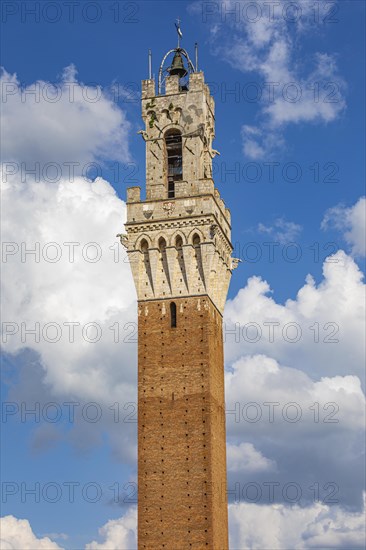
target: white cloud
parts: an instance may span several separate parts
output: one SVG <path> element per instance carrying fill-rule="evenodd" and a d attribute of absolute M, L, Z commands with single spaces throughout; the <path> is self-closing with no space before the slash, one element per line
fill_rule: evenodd
<path fill-rule="evenodd" d="M 133 507 L 127 511 L 125 515 L 118 519 L 108 521 L 104 526 L 99 529 L 99 533 L 100 537 L 103 537 L 104 541 L 100 543 L 94 541 L 86 545 L 85 550 L 134 550 L 137 546 L 136 542 L 137 538 L 137 509 Z"/>
<path fill-rule="evenodd" d="M 62 404 L 70 400 L 81 404 L 75 408 L 75 422 L 65 431 L 61 421 L 53 429 L 40 425 L 33 431 L 32 450 L 38 452 L 65 441 L 83 453 L 103 443 L 102 433 L 107 432 L 111 450 L 118 460 L 134 466 L 136 457 L 136 423 L 122 421 L 133 409 L 122 409 L 127 403 L 136 403 L 137 351 L 137 330 L 136 295 L 130 267 L 126 260 L 126 254 L 115 234 L 122 232 L 126 214 L 126 205 L 117 196 L 110 184 L 101 178 L 91 183 L 78 176 L 74 182 L 62 180 L 56 184 L 28 180 L 23 184 L 15 174 L 3 187 L 2 200 L 2 235 L 8 249 L 16 250 L 15 255 L 9 255 L 3 265 L 2 291 L 3 301 L 3 322 L 17 333 L 3 340 L 3 350 L 11 355 L 21 370 L 21 375 L 16 386 L 10 389 L 9 399 L 18 402 L 24 401 L 30 408 L 36 403 L 58 402 L 64 420 L 69 411 Z M 100 420 L 95 423 L 87 422 L 83 413 L 83 404 L 96 401 L 101 412 Z M 39 245 L 39 258 L 29 255 L 22 258 L 22 248 L 33 249 Z M 120 422 L 115 421 L 115 412 L 109 409 L 115 402 L 120 404 Z M 39 342 L 24 330 L 33 329 L 38 325 Z M 63 243 L 75 243 L 73 262 L 71 248 Z M 60 254 L 60 260 L 54 263 L 46 260 Z M 95 257 L 97 252 L 101 257 L 96 263 L 86 260 Z M 19 353 L 27 353 L 25 361 L 20 358 Z M 48 243 L 56 243 L 47 248 Z"/>
<path fill-rule="evenodd" d="M 268 459 L 255 449 L 254 445 L 250 443 L 241 443 L 238 445 L 227 444 L 227 465 L 228 471 L 234 472 L 247 471 L 245 472 L 272 471 L 276 466 L 273 460 Z"/>
<path fill-rule="evenodd" d="M 227 410 L 234 411 L 235 402 L 242 404 L 251 402 L 259 404 L 279 402 L 271 414 L 269 407 L 262 406 L 259 413 L 261 421 L 255 423 L 258 436 L 262 433 L 272 434 L 286 438 L 289 434 L 284 433 L 288 422 L 292 419 L 297 417 L 302 420 L 297 422 L 296 430 L 298 435 L 314 435 L 309 429 L 314 423 L 315 411 L 309 409 L 309 405 L 317 402 L 323 404 L 332 402 L 338 404 L 338 410 L 336 414 L 331 415 L 332 409 L 327 412 L 321 412 L 320 425 L 313 428 L 318 433 L 322 430 L 325 438 L 330 429 L 330 423 L 322 422 L 325 416 L 336 419 L 339 426 L 333 426 L 330 435 L 334 436 L 336 429 L 343 438 L 343 430 L 353 430 L 358 433 L 363 428 L 365 397 L 362 391 L 359 378 L 355 376 L 345 376 L 323 377 L 318 381 L 314 381 L 304 372 L 295 368 L 280 365 L 275 359 L 264 355 L 254 355 L 241 357 L 225 375 Z M 231 434 L 240 432 L 244 435 L 242 421 L 235 426 L 234 416 L 230 415 L 229 422 Z M 292 402 L 299 404 L 298 416 L 295 409 L 283 411 L 284 405 Z M 256 417 L 255 411 L 248 411 L 248 418 Z"/>
<path fill-rule="evenodd" d="M 16 250 L 15 255 L 9 255 L 3 265 L 3 278 L 2 285 L 4 321 L 15 324 L 16 335 L 8 337 L 3 349 L 14 354 L 25 348 L 30 348 L 39 354 L 45 373 L 44 382 L 52 388 L 54 395 L 72 395 L 80 398 L 108 403 L 120 400 L 121 396 L 132 402 L 135 388 L 135 344 L 124 340 L 131 331 L 124 330 L 126 322 L 136 323 L 135 291 L 129 265 L 116 234 L 122 231 L 127 209 L 109 183 L 102 179 L 89 182 L 78 176 L 73 183 L 63 180 L 54 185 L 29 181 L 24 185 L 14 176 L 3 188 L 3 241 L 9 243 L 6 250 Z M 21 327 L 34 328 L 39 323 L 39 342 L 31 335 L 26 336 Z M 39 257 L 28 255 L 22 257 L 22 248 L 33 249 L 39 247 Z M 76 323 L 74 342 L 68 323 Z M 73 262 L 71 248 L 63 243 L 75 243 Z M 55 328 L 44 331 L 48 323 L 56 323 Z M 119 328 L 119 344 L 116 340 L 115 328 Z M 85 332 L 88 323 L 96 323 Z M 86 340 L 100 337 L 95 343 Z M 58 256 L 58 262 L 47 261 Z M 99 256 L 99 262 L 87 261 L 93 259 Z M 59 341 L 49 341 L 58 337 Z"/>
<path fill-rule="evenodd" d="M 101 422 L 89 424 L 78 413 L 72 429 L 60 434 L 61 424 L 51 431 L 48 426 L 39 426 L 33 433 L 33 450 L 43 450 L 64 438 L 82 451 L 101 442 L 102 430 L 108 430 L 113 451 L 119 457 L 131 464 L 136 454 L 135 423 L 113 423 L 113 414 L 107 407 L 118 401 L 122 405 L 136 401 L 136 296 L 130 268 L 116 234 L 122 232 L 126 216 L 126 206 L 109 183 L 101 177 L 92 182 L 80 175 L 85 163 L 115 160 L 124 162 L 130 160 L 129 141 L 130 124 L 125 114 L 98 85 L 87 86 L 77 79 L 75 66 L 69 65 L 55 86 L 43 79 L 23 87 L 17 76 L 3 71 L 1 78 L 3 129 L 6 136 L 1 177 L 3 250 L 14 250 L 3 262 L 2 294 L 3 298 L 3 321 L 13 327 L 16 334 L 3 340 L 4 351 L 11 354 L 21 372 L 19 383 L 9 390 L 14 400 L 28 403 L 54 401 L 72 401 L 82 403 L 94 401 L 102 408 Z M 53 172 L 44 174 L 43 169 L 49 163 L 54 163 L 62 169 L 52 183 Z M 26 171 L 40 162 L 40 169 L 36 176 Z M 25 329 L 37 328 L 38 336 L 25 335 Z M 38 256 L 24 255 L 25 250 L 36 248 Z M 100 338 L 94 343 L 87 340 L 96 336 L 98 329 Z M 71 161 L 79 164 L 73 169 L 66 167 Z M 97 253 L 100 257 L 97 262 L 91 261 Z M 52 328 L 43 332 L 50 322 Z M 16 162 L 14 170 L 9 162 Z M 58 261 L 51 262 L 58 255 Z"/>
<path fill-rule="evenodd" d="M 24 519 L 18 519 L 14 516 L 8 515 L 0 519 L 0 546 L 2 550 L 62 550 L 60 546 L 47 537 L 39 538 L 34 534 L 28 520 Z"/>
<path fill-rule="evenodd" d="M 293 222 L 289 222 L 281 218 L 277 218 L 273 223 L 273 225 L 266 225 L 262 223 L 258 223 L 258 228 L 259 233 L 270 235 L 274 241 L 283 244 L 287 244 L 296 240 L 303 229 L 300 225 Z"/>
<path fill-rule="evenodd" d="M 109 183 L 102 178 L 90 181 L 80 176 L 68 178 L 64 174 L 52 183 L 46 178 L 18 172 L 10 174 L 4 164 L 1 180 L 2 204 L 2 233 L 5 249 L 16 251 L 5 258 L 3 283 L 4 313 L 6 320 L 19 326 L 18 334 L 5 343 L 5 351 L 16 353 L 27 347 L 39 353 L 45 373 L 45 382 L 57 393 L 104 400 L 114 398 L 112 387 L 119 396 L 129 394 L 135 381 L 133 369 L 134 344 L 117 344 L 115 333 L 109 328 L 119 321 L 122 339 L 126 338 L 124 322 L 135 322 L 135 293 L 130 269 L 116 235 L 122 230 L 126 215 L 126 206 Z M 3 130 L 7 137 L 3 153 L 4 161 L 25 162 L 29 160 L 62 163 L 69 161 L 88 162 L 103 159 L 129 160 L 128 139 L 130 126 L 123 111 L 98 87 L 91 88 L 76 80 L 76 67 L 72 65 L 64 69 L 61 79 L 56 85 L 59 94 L 57 102 L 51 101 L 52 83 L 38 81 L 26 87 L 20 85 L 17 76 L 3 72 L 1 79 L 3 99 Z M 101 331 L 101 340 L 93 344 L 83 339 L 82 328 L 89 323 L 97 323 Z M 28 328 L 40 324 L 40 342 L 35 342 L 34 336 L 21 337 L 21 322 Z M 56 323 L 62 329 L 60 341 L 50 342 L 57 329 L 44 336 L 42 329 L 46 323 Z M 36 247 L 38 256 L 23 255 L 24 250 Z M 125 358 L 126 370 L 121 369 L 120 356 Z M 75 342 L 70 342 L 70 329 L 75 331 Z M 73 329 L 64 323 L 80 323 Z M 97 333 L 91 328 L 89 334 L 91 338 Z M 98 261 L 92 261 L 96 254 L 100 256 Z M 58 261 L 52 262 L 54 256 L 59 256 Z"/>
<path fill-rule="evenodd" d="M 229 505 L 230 543 L 231 548 L 248 550 L 279 549 L 287 550 L 290 548 L 294 550 L 314 548 L 364 548 L 364 531 L 365 527 L 364 516 L 364 511 L 360 513 L 353 513 L 336 506 L 332 507 L 317 503 L 305 508 L 296 506 L 272 505 L 260 505 L 241 502 Z"/>
<path fill-rule="evenodd" d="M 364 291 L 361 272 L 353 260 L 341 250 L 323 264 L 323 279 L 317 286 L 310 274 L 295 298 L 280 305 L 271 295 L 269 284 L 258 277 L 251 277 L 234 299 L 228 301 L 224 316 L 225 355 L 227 368 L 225 379 L 228 445 L 251 444 L 261 456 L 274 462 L 275 469 L 251 471 L 244 466 L 228 469 L 229 490 L 233 491 L 237 483 L 242 488 L 249 482 L 258 483 L 263 490 L 262 505 L 269 503 L 264 483 L 277 482 L 281 488 L 291 481 L 298 483 L 302 491 L 301 505 L 309 505 L 312 498 L 309 488 L 315 482 L 324 488 L 329 481 L 337 488 L 339 502 L 344 506 L 359 507 L 363 485 L 361 481 L 364 466 L 363 441 L 365 398 L 361 386 L 364 379 Z M 279 489 L 275 501 L 288 503 Z"/>
<path fill-rule="evenodd" d="M 365 286 L 362 282 L 363 275 L 353 259 L 340 250 L 335 254 L 327 258 L 323 265 L 323 279 L 317 286 L 310 274 L 307 276 L 306 283 L 298 292 L 295 300 L 288 299 L 284 305 L 278 303 L 269 295 L 271 291 L 269 284 L 256 276 L 250 278 L 245 287 L 240 290 L 234 299 L 227 301 L 224 318 L 225 322 L 224 329 L 226 341 L 225 353 L 228 365 L 242 356 L 262 353 L 277 360 L 283 364 L 294 365 L 315 379 L 325 376 L 348 375 L 355 375 L 364 380 L 363 362 L 364 358 L 363 340 L 364 334 L 364 302 Z"/>
<path fill-rule="evenodd" d="M 260 128 L 254 126 L 244 125 L 243 124 L 242 128 L 243 150 L 244 154 L 248 157 L 255 160 L 263 158 L 265 154 L 265 146 L 261 146 L 258 142 L 258 139 L 262 139 L 262 132 Z"/>
<path fill-rule="evenodd" d="M 263 109 L 263 113 L 269 117 L 270 126 L 276 128 L 289 123 L 312 122 L 322 122 L 327 123 L 336 119 L 345 108 L 345 101 L 342 95 L 345 84 L 337 73 L 335 60 L 332 55 L 317 53 L 315 57 L 315 67 L 311 74 L 304 78 L 299 77 L 294 71 L 289 72 L 285 80 L 273 80 L 278 83 L 278 87 L 281 91 L 276 100 L 272 102 Z M 272 59 L 268 59 L 268 71 L 265 71 L 265 75 L 268 80 L 277 76 L 273 70 Z"/>
<path fill-rule="evenodd" d="M 47 537 L 53 539 L 57 539 L 66 540 L 69 538 L 67 534 L 63 533 L 46 533 L 41 536 Z"/>
<path fill-rule="evenodd" d="M 366 197 L 361 197 L 354 205 L 348 208 L 342 205 L 331 208 L 326 212 L 322 222 L 321 227 L 324 230 L 333 227 L 342 232 L 344 239 L 351 248 L 352 254 L 355 256 L 366 256 Z"/>
<path fill-rule="evenodd" d="M 309 58 L 301 53 L 301 37 L 306 34 L 314 33 L 317 26 L 314 22 L 314 8 L 310 1 L 304 0 L 289 4 L 275 3 L 254 3 L 249 0 L 244 0 L 239 3 L 234 0 L 225 0 L 211 9 L 201 6 L 204 20 L 209 24 L 212 48 L 214 52 L 226 61 L 234 68 L 246 73 L 255 73 L 259 75 L 258 89 L 261 90 L 259 106 L 259 120 L 256 127 L 242 126 L 243 151 L 246 157 L 256 160 L 267 157 L 284 146 L 283 132 L 285 125 L 303 123 L 328 123 L 337 119 L 347 106 L 344 97 L 346 85 L 344 80 L 339 74 L 335 54 L 315 51 L 312 58 L 312 69 L 308 68 Z M 191 11 L 197 10 L 197 4 L 192 4 Z M 256 132 L 250 132 L 254 127 Z"/>
<path fill-rule="evenodd" d="M 48 178 L 55 177 L 56 171 L 46 167 L 48 163 L 56 163 L 60 165 L 64 178 L 73 169 L 65 163 L 79 163 L 73 167 L 75 174 L 80 174 L 87 163 L 104 160 L 106 158 L 124 162 L 130 160 L 128 141 L 130 126 L 125 114 L 99 86 L 85 85 L 76 79 L 76 68 L 72 65 L 65 69 L 59 82 L 52 83 L 40 80 L 23 87 L 16 74 L 10 74 L 3 70 L 0 80 L 0 87 L 2 106 L 2 134 L 7 138 L 3 140 L 2 161 L 24 163 L 22 171 L 34 169 L 36 162 L 40 163 L 40 173 L 44 172 Z"/>
<path fill-rule="evenodd" d="M 330 489 L 334 487 L 334 499 L 342 505 L 356 508 L 360 505 L 362 486 L 361 479 L 364 465 L 363 438 L 365 418 L 365 397 L 362 391 L 359 378 L 355 376 L 344 376 L 324 377 L 314 382 L 307 374 L 300 370 L 282 365 L 272 358 L 264 355 L 241 357 L 225 374 L 227 439 L 228 443 L 228 488 L 232 499 L 234 494 L 240 494 L 242 499 L 249 502 L 253 499 L 263 505 L 272 502 L 289 504 L 293 502 L 285 489 L 287 483 L 296 484 L 295 503 L 308 506 L 315 499 L 311 487 L 319 486 L 320 500 L 327 505 Z M 258 501 L 251 493 L 246 486 L 254 483 L 258 490 Z M 275 483 L 276 487 L 271 498 L 268 487 L 268 483 Z"/>

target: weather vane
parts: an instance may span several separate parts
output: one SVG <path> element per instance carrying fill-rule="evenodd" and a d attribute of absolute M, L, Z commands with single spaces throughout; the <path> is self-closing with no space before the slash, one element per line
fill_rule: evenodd
<path fill-rule="evenodd" d="M 183 35 L 180 28 L 180 22 L 179 16 L 176 21 L 175 26 L 177 31 L 178 37 L 178 48 L 180 48 L 180 40 L 183 36 Z"/>

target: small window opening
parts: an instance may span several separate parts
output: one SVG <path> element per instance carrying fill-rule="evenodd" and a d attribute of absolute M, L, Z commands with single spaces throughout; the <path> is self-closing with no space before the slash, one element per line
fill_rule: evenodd
<path fill-rule="evenodd" d="M 177 326 L 177 310 L 176 305 L 173 301 L 170 305 L 171 323 L 171 328 L 176 328 Z"/>

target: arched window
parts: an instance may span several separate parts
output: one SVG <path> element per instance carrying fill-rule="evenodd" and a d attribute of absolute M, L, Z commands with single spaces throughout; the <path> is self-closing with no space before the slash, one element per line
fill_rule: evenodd
<path fill-rule="evenodd" d="M 170 305 L 171 324 L 171 328 L 176 328 L 177 326 L 177 311 L 176 304 L 173 302 L 171 302 Z"/>
<path fill-rule="evenodd" d="M 198 246 L 200 243 L 200 238 L 198 234 L 196 232 L 193 237 L 192 242 L 194 246 Z"/>
<path fill-rule="evenodd" d="M 183 245 L 183 241 L 181 236 L 179 234 L 176 238 L 175 243 L 177 249 L 181 249 Z"/>
<path fill-rule="evenodd" d="M 182 137 L 180 131 L 175 129 L 171 129 L 165 135 L 165 141 L 167 160 L 168 188 L 168 198 L 175 198 L 175 182 L 183 179 L 182 147 Z"/>
<path fill-rule="evenodd" d="M 142 239 L 140 246 L 142 252 L 145 253 L 147 252 L 149 247 L 148 244 L 147 240 L 146 239 Z"/>
<path fill-rule="evenodd" d="M 164 238 L 162 237 L 161 236 L 158 242 L 158 246 L 160 251 L 163 252 L 166 248 L 166 242 Z"/>

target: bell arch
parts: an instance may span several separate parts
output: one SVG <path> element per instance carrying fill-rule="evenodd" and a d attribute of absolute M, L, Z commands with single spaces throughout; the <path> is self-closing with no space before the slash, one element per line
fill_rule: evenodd
<path fill-rule="evenodd" d="M 181 131 L 176 128 L 171 128 L 165 132 L 164 137 L 166 162 L 167 184 L 168 198 L 175 198 L 175 182 L 183 180 L 183 158 L 182 135 Z"/>

